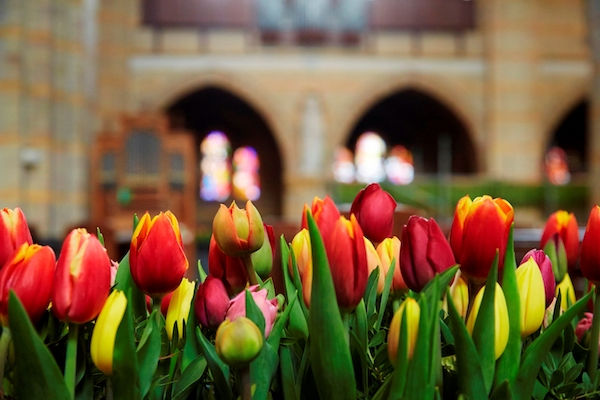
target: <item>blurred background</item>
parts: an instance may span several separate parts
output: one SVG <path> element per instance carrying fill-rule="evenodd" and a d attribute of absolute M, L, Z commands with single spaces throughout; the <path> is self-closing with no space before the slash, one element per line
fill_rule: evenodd
<path fill-rule="evenodd" d="M 379 182 L 399 200 L 399 220 L 412 211 L 435 217 L 447 228 L 457 199 L 465 194 L 502 196 L 514 204 L 521 241 L 537 242 L 545 218 L 558 207 L 574 212 L 583 226 L 591 205 L 600 200 L 600 38 L 599 1 L 561 0 L 0 0 L 0 205 L 22 207 L 39 241 L 57 244 L 72 226 L 102 227 L 112 258 L 128 248 L 133 212 L 173 210 L 182 224 L 188 247 L 206 244 L 219 202 L 254 200 L 266 221 L 285 233 L 298 228 L 303 204 L 330 194 L 341 208 L 347 210 L 356 192 L 368 182 Z"/>

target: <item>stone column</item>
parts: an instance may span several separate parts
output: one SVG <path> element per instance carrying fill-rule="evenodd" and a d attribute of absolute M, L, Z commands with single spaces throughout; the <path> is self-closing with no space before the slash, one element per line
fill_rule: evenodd
<path fill-rule="evenodd" d="M 593 72 L 589 120 L 588 143 L 588 175 L 590 191 L 590 201 L 591 205 L 600 204 L 600 0 L 587 0 L 587 11 L 589 27 L 589 34 L 593 67 Z"/>

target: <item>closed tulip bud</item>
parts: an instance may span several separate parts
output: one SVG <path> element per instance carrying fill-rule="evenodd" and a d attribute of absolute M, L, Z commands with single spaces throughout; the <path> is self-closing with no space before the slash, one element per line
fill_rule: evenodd
<path fill-rule="evenodd" d="M 568 273 L 564 277 L 562 281 L 556 285 L 556 297 L 560 292 L 561 296 L 561 311 L 565 311 L 572 305 L 576 302 L 575 291 L 572 282 Z"/>
<path fill-rule="evenodd" d="M 494 299 L 494 312 L 495 330 L 494 342 L 495 359 L 499 358 L 505 350 L 508 340 L 509 323 L 507 307 L 504 294 L 500 286 L 497 282 Z M 485 290 L 484 286 L 478 293 L 473 301 L 473 305 L 468 318 L 466 327 L 469 333 L 472 334 L 477 316 Z"/>
<path fill-rule="evenodd" d="M 384 267 L 376 250 L 370 240 L 365 237 L 364 239 L 365 243 L 366 256 L 367 260 L 368 273 L 370 275 L 372 271 L 379 267 L 379 272 L 380 272 L 377 285 L 377 293 L 381 294 L 383 290 L 385 281 L 385 276 L 389 268 Z"/>
<path fill-rule="evenodd" d="M 263 244 L 265 234 L 262 219 L 258 211 L 251 201 L 247 201 L 245 209 L 238 208 L 234 200 L 229 208 L 221 204 L 219 209 L 213 220 L 213 234 L 220 249 L 227 255 L 235 257 L 240 257 L 248 255 L 253 252 L 258 250 Z"/>
<path fill-rule="evenodd" d="M 524 338 L 530 335 L 539 329 L 543 321 L 546 307 L 544 283 L 540 269 L 532 256 L 516 269 L 516 276 L 520 299 L 520 322 L 521 336 Z"/>
<path fill-rule="evenodd" d="M 457 311 L 460 316 L 466 321 L 467 312 L 469 303 L 469 291 L 467 283 L 462 276 L 457 276 L 454 281 L 450 287 L 448 292 L 451 297 Z M 456 273 L 459 274 L 460 271 Z"/>
<path fill-rule="evenodd" d="M 219 248 L 213 235 L 211 238 L 209 246 L 209 273 L 222 281 L 227 289 L 228 293 L 232 295 L 236 294 L 243 290 L 248 282 L 248 273 L 243 259 L 239 257 L 231 257 L 222 252 L 220 248 Z"/>
<path fill-rule="evenodd" d="M 130 247 L 130 267 L 133 280 L 140 289 L 151 296 L 161 296 L 176 289 L 179 285 L 188 267 L 188 261 L 184 253 L 181 235 L 178 222 L 174 215 L 169 211 L 150 218 L 149 214 L 145 213 L 139 222 L 133 234 Z"/>
<path fill-rule="evenodd" d="M 449 244 L 443 234 L 440 228 L 433 218 L 428 219 L 417 216 L 411 216 L 402 230 L 402 245 L 400 251 L 400 265 L 402 276 L 408 287 L 413 290 L 418 291 L 422 290 L 429 281 L 437 274 L 447 269 L 456 263 Z"/>
<path fill-rule="evenodd" d="M 199 287 L 196 295 L 194 307 L 196 317 L 200 324 L 211 329 L 216 329 L 225 319 L 226 314 L 230 301 L 225 287 L 222 281 L 212 276 L 208 276 L 205 280 Z"/>
<path fill-rule="evenodd" d="M 107 299 L 102 309 L 94 326 L 90 346 L 90 353 L 92 361 L 100 371 L 107 375 L 111 375 L 113 371 L 113 362 L 114 348 L 117 331 L 125 312 L 127 304 L 127 299 L 125 295 L 122 291 L 114 290 Z"/>
<path fill-rule="evenodd" d="M 575 268 L 578 256 L 579 256 L 579 238 L 578 225 L 575 217 L 573 213 L 568 213 L 567 211 L 559 210 L 550 215 L 546 223 L 542 236 L 540 245 L 541 249 L 545 247 L 546 243 L 556 235 L 562 240 L 565 248 L 569 270 Z"/>
<path fill-rule="evenodd" d="M 248 288 L 256 305 L 261 311 L 265 320 L 265 337 L 268 337 L 272 329 L 277 315 L 278 303 L 277 299 L 267 299 L 267 289 L 259 289 L 258 285 L 255 285 Z M 246 292 L 242 292 L 231 300 L 226 315 L 226 319 L 233 321 L 239 317 L 246 317 Z"/>
<path fill-rule="evenodd" d="M 265 235 L 265 239 L 262 246 L 258 250 L 251 254 L 251 259 L 256 273 L 263 279 L 267 278 L 270 274 L 272 269 L 275 250 L 275 239 L 272 226 L 264 224 Z"/>
<path fill-rule="evenodd" d="M 31 245 L 27 243 L 23 243 L 8 261 L 0 271 L 0 321 L 4 326 L 8 326 L 8 307 L 9 291 L 13 290 L 27 312 L 32 322 L 36 323 L 49 305 L 55 270 L 55 255 L 51 248 L 47 246 Z"/>
<path fill-rule="evenodd" d="M 176 325 L 179 339 L 183 338 L 184 326 L 187 321 L 190 310 L 191 304 L 194 294 L 195 284 L 187 279 L 183 278 L 178 288 L 173 293 L 168 308 L 166 319 L 165 326 L 169 339 L 172 340 L 175 327 Z"/>
<path fill-rule="evenodd" d="M 161 314 L 166 318 L 170 302 L 174 292 L 170 292 L 163 296 L 161 300 L 161 307 L 160 305 Z M 150 309 L 151 311 L 151 306 Z"/>
<path fill-rule="evenodd" d="M 575 334 L 580 344 L 590 349 L 591 330 L 593 322 L 593 314 L 589 312 L 585 312 L 583 317 L 578 323 L 575 330 Z M 599 344 L 599 352 L 600 350 L 600 342 Z"/>
<path fill-rule="evenodd" d="M 382 189 L 379 184 L 375 183 L 369 185 L 360 191 L 355 198 L 352 204 L 350 213 L 355 215 L 365 237 L 374 242 L 378 243 L 387 238 L 392 236 L 394 218 L 394 214 L 396 207 L 396 202 L 390 194 Z"/>
<path fill-rule="evenodd" d="M 261 350 L 263 345 L 263 336 L 258 327 L 249 319 L 245 317 L 239 317 L 234 320 L 225 320 L 219 327 L 216 334 L 215 343 L 216 352 L 223 361 L 230 366 L 239 367 L 247 364 L 257 357 Z"/>
<path fill-rule="evenodd" d="M 545 304 L 546 308 L 549 306 L 554 298 L 556 284 L 551 261 L 549 257 L 541 250 L 533 249 L 525 254 L 520 264 L 524 263 L 532 257 L 534 261 L 539 268 L 543 279 L 545 294 Z"/>
<path fill-rule="evenodd" d="M 330 237 L 340 217 L 340 213 L 332 199 L 328 195 L 323 199 L 316 197 L 314 198 L 310 209 L 314 219 L 318 227 L 324 242 L 326 242 Z M 302 229 L 308 229 L 306 214 L 308 208 L 305 204 L 302 217 Z"/>
<path fill-rule="evenodd" d="M 407 352 L 409 361 L 412 358 L 418 334 L 420 314 L 420 308 L 418 302 L 414 299 L 409 297 L 403 302 L 395 313 L 390 324 L 388 335 L 388 356 L 392 365 L 396 366 L 398 346 L 403 314 L 406 312 L 405 320 L 407 325 L 406 329 L 407 335 Z"/>
<path fill-rule="evenodd" d="M 380 279 L 384 279 L 391 266 L 393 260 L 395 260 L 392 285 L 392 291 L 403 291 L 407 289 L 407 286 L 402 275 L 400 265 L 400 254 L 401 242 L 396 236 L 384 239 L 377 247 L 377 252 L 382 264 Z"/>
<path fill-rule="evenodd" d="M 301 281 L 304 301 L 307 307 L 310 307 L 312 280 L 313 269 L 312 266 L 312 251 L 308 229 L 303 229 L 295 235 L 291 243 L 291 247 L 293 251 Z M 293 274 L 292 265 L 290 261 L 289 266 L 290 274 Z"/>
<path fill-rule="evenodd" d="M 329 240 L 325 241 L 325 246 L 336 294 L 338 305 L 342 310 L 349 311 L 353 310 L 363 297 L 367 282 L 368 276 L 367 260 L 363 234 L 361 229 L 353 214 L 349 221 L 344 217 L 339 218 Z"/>
<path fill-rule="evenodd" d="M 499 268 L 503 268 L 503 263 L 509 231 L 514 219 L 514 212 L 512 206 L 506 201 L 500 198 L 492 199 L 489 195 L 475 198 L 472 202 L 467 195 L 459 200 L 456 209 L 450 235 L 450 243 L 456 259 L 461 264 L 461 271 L 470 279 L 477 283 L 485 281 L 496 255 L 497 250 L 499 250 Z"/>
<path fill-rule="evenodd" d="M 3 208 L 0 212 L 0 268 L 13 257 L 14 253 L 20 248 L 23 243 L 32 244 L 32 238 L 24 214 L 20 208 L 11 209 Z"/>
<path fill-rule="evenodd" d="M 553 273 L 555 278 L 555 282 L 559 282 L 563 280 L 565 275 L 567 272 L 568 265 L 566 252 L 563 241 L 558 234 L 556 234 L 548 240 L 545 245 L 543 249 L 544 253 L 548 256 L 551 262 Z"/>
<path fill-rule="evenodd" d="M 581 254 L 581 271 L 584 277 L 598 285 L 600 282 L 600 207 L 596 205 L 591 209 L 582 243 Z"/>
<path fill-rule="evenodd" d="M 73 229 L 65 239 L 57 263 L 52 294 L 52 311 L 59 320 L 82 324 L 90 321 L 98 315 L 109 294 L 110 288 L 111 263 L 105 249 L 96 237 L 83 229 Z"/>

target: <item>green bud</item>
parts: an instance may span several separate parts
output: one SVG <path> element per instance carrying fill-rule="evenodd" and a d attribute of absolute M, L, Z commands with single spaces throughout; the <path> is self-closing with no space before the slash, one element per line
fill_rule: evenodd
<path fill-rule="evenodd" d="M 250 362 L 257 357 L 261 350 L 263 345 L 263 335 L 257 326 L 249 319 L 245 317 L 239 317 L 232 321 L 226 320 L 219 326 L 216 334 L 215 345 L 217 353 L 224 362 L 231 366 L 240 367 Z"/>

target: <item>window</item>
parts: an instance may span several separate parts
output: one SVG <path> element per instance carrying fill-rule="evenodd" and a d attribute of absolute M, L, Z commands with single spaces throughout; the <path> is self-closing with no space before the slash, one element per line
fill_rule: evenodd
<path fill-rule="evenodd" d="M 160 140 L 156 134 L 149 132 L 133 132 L 127 139 L 125 147 L 126 151 L 126 178 L 129 184 L 136 186 L 148 186 L 156 184 L 159 178 L 160 162 Z"/>
<path fill-rule="evenodd" d="M 259 161 L 257 153 L 255 149 L 251 147 L 242 147 L 235 150 L 233 157 L 233 168 L 234 172 L 233 177 L 233 183 L 234 197 L 246 200 L 257 200 L 260 196 L 260 184 L 258 170 L 259 172 Z"/>
<path fill-rule="evenodd" d="M 383 157 L 386 152 L 386 145 L 382 138 L 377 134 L 373 132 L 365 132 L 357 140 L 355 156 L 356 172 L 356 180 L 363 183 L 382 182 L 385 178 L 385 173 L 383 161 Z"/>

